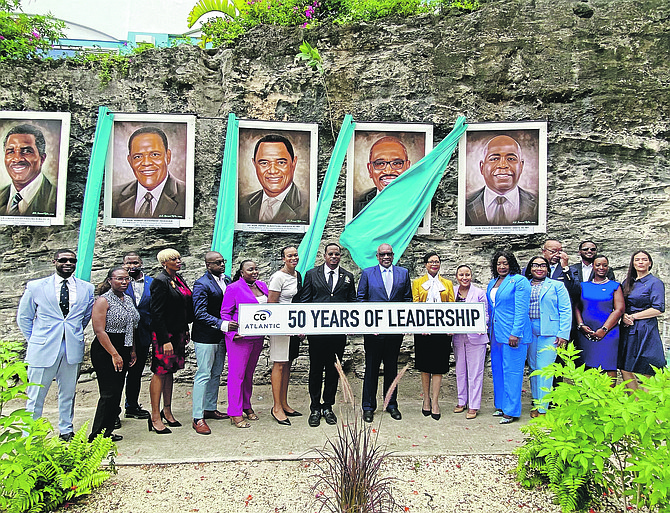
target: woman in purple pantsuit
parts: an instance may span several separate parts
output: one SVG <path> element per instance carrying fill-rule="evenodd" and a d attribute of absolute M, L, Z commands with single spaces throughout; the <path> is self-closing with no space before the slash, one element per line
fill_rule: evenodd
<path fill-rule="evenodd" d="M 468 333 L 470 334 L 455 334 L 453 338 L 457 386 L 458 405 L 454 411 L 458 413 L 464 410 L 468 404 L 467 419 L 475 419 L 480 408 L 486 348 L 489 341 L 487 334 Z M 456 277 L 459 285 L 455 297 L 455 302 L 480 302 L 485 304 L 486 322 L 488 326 L 488 306 L 485 292 L 481 289 L 471 285 L 472 275 L 471 267 L 462 265 L 457 268 Z"/>
<path fill-rule="evenodd" d="M 263 337 L 242 337 L 232 330 L 224 334 L 228 356 L 228 407 L 227 412 L 231 419 L 231 423 L 239 428 L 247 428 L 251 426 L 244 417 L 250 420 L 259 420 L 251 405 L 251 399 L 253 384 L 253 374 L 263 346 Z M 239 305 L 243 303 L 256 303 L 263 304 L 267 303 L 268 288 L 266 284 L 258 279 L 259 274 L 256 264 L 250 260 L 244 260 L 233 279 L 233 283 L 227 287 L 224 296 L 221 311 L 221 319 L 229 321 L 238 321 Z"/>

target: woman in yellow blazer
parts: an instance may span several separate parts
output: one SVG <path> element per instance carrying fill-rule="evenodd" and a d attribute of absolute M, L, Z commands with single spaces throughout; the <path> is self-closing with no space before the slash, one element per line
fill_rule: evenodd
<path fill-rule="evenodd" d="M 422 412 L 424 416 L 429 416 L 438 421 L 441 416 L 439 404 L 439 397 L 443 374 L 448 372 L 451 349 L 451 335 L 443 334 L 414 334 L 415 350 L 415 366 L 421 373 L 423 393 L 423 401 Z M 440 259 L 436 252 L 428 252 L 423 259 L 427 272 L 423 277 L 415 279 L 412 283 L 412 296 L 414 302 L 454 302 L 454 296 L 453 283 L 439 275 L 441 264 Z"/>

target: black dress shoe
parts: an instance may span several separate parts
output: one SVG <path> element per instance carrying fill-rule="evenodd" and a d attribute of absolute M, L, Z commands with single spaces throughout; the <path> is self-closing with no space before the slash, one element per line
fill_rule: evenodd
<path fill-rule="evenodd" d="M 309 416 L 308 421 L 308 425 L 311 427 L 317 427 L 320 425 L 321 413 L 320 411 L 312 411 Z"/>
<path fill-rule="evenodd" d="M 69 432 L 69 433 L 60 434 L 59 437 L 62 440 L 66 442 L 70 442 L 73 438 L 74 437 L 74 433 L 73 432 Z"/>
<path fill-rule="evenodd" d="M 402 417 L 401 413 L 397 407 L 390 407 L 386 409 L 389 413 L 392 419 L 397 420 L 399 420 L 398 421 L 402 419 Z"/>
<path fill-rule="evenodd" d="M 284 409 L 284 413 L 285 413 L 287 417 L 299 417 L 303 415 L 301 412 L 293 410 L 295 411 L 291 412 L 286 412 Z"/>
<path fill-rule="evenodd" d="M 274 414 L 273 410 L 271 408 L 271 416 L 276 420 L 278 424 L 288 426 L 292 425 L 291 424 L 290 420 L 287 418 L 283 420 L 279 420 Z"/>
<path fill-rule="evenodd" d="M 112 433 L 110 437 L 112 441 L 113 442 L 117 442 L 123 440 L 123 436 L 122 435 L 114 434 Z"/>
<path fill-rule="evenodd" d="M 135 407 L 129 407 L 125 409 L 125 418 L 146 419 L 150 417 L 150 412 L 141 408 L 139 405 Z"/>
<path fill-rule="evenodd" d="M 178 420 L 170 421 L 166 418 L 164 411 L 165 410 L 161 410 L 160 413 L 161 418 L 164 423 L 171 427 L 181 427 L 182 425 Z"/>
<path fill-rule="evenodd" d="M 324 409 L 323 412 L 323 416 L 327 424 L 332 425 L 338 424 L 337 423 L 337 418 L 332 409 Z"/>
<path fill-rule="evenodd" d="M 120 429 L 122 426 L 121 422 L 119 417 L 117 415 L 116 421 L 115 419 L 114 429 Z"/>
<path fill-rule="evenodd" d="M 374 419 L 374 412 L 370 410 L 364 410 L 363 413 L 363 420 L 368 423 L 372 423 Z"/>

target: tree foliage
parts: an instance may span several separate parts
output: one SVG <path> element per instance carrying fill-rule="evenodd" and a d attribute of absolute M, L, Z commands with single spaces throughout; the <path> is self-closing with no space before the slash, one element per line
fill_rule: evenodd
<path fill-rule="evenodd" d="M 22 0 L 0 0 L 0 61 L 29 59 L 42 56 L 64 36 L 65 24 L 51 15 L 30 15 L 23 13 L 20 4 Z"/>

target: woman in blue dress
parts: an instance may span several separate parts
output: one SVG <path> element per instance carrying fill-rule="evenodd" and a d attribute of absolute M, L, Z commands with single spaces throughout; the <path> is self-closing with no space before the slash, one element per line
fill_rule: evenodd
<path fill-rule="evenodd" d="M 592 281 L 581 283 L 581 293 L 580 302 L 576 305 L 575 314 L 577 325 L 577 335 L 576 346 L 582 351 L 579 358 L 579 363 L 584 365 L 588 368 L 600 368 L 616 381 L 616 375 L 619 341 L 619 330 L 618 323 L 625 310 L 625 304 L 622 289 L 619 283 L 608 278 L 609 264 L 608 258 L 603 255 L 597 255 L 593 261 L 594 275 Z"/>
<path fill-rule="evenodd" d="M 649 376 L 654 373 L 652 366 L 659 368 L 664 367 L 666 363 L 663 346 L 658 328 L 657 317 L 663 313 L 665 308 L 665 290 L 663 282 L 650 273 L 653 263 L 651 256 L 646 251 L 640 250 L 632 255 L 627 277 L 623 285 L 623 293 L 625 298 L 626 312 L 623 316 L 619 349 L 618 365 L 624 379 L 629 381 L 627 386 L 632 389 L 638 388 L 638 383 L 635 374 Z"/>

